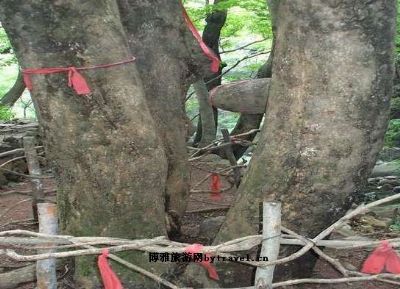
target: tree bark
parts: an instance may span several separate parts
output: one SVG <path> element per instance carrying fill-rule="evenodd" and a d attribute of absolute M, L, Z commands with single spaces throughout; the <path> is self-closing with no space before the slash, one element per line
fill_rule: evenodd
<path fill-rule="evenodd" d="M 165 234 L 164 192 L 167 172 L 167 164 L 164 151 L 157 136 L 154 123 L 144 98 L 143 89 L 134 62 L 105 69 L 89 70 L 82 72 L 93 92 L 86 96 L 78 95 L 67 86 L 67 77 L 65 73 L 32 76 L 33 86 L 32 96 L 38 110 L 38 119 L 45 137 L 44 142 L 49 160 L 53 163 L 58 181 L 58 191 L 57 200 L 60 213 L 60 228 L 65 233 L 80 236 L 108 236 L 130 238 L 149 238 Z M 130 58 L 131 54 L 127 43 L 115 1 L 109 0 L 67 1 L 61 0 L 50 2 L 42 0 L 28 1 L 0 0 L 0 19 L 7 30 L 22 68 L 86 66 L 113 63 Z M 93 288 L 98 281 L 92 257 L 77 259 L 77 277 L 85 288 Z M 139 264 L 152 272 L 159 272 L 157 265 L 150 266 L 144 254 L 128 253 L 129 260 Z M 129 278 L 117 269 L 127 288 L 132 284 L 146 284 L 147 278 L 129 271 Z M 148 286 L 154 288 L 154 284 Z"/>
<path fill-rule="evenodd" d="M 32 282 L 36 280 L 36 266 L 35 264 L 31 264 L 24 267 L 20 268 L 4 273 L 0 273 L 0 289 L 13 289 L 25 283 Z"/>
<path fill-rule="evenodd" d="M 272 68 L 275 51 L 276 36 L 277 24 L 277 17 L 276 12 L 278 6 L 279 0 L 268 0 L 267 5 L 271 18 L 272 31 L 273 35 L 271 52 L 270 53 L 267 62 L 259 69 L 257 74 L 257 78 L 272 78 Z M 251 115 L 253 114 L 242 113 L 239 118 L 235 127 L 230 134 L 235 135 L 244 133 L 253 129 L 258 129 L 260 126 L 264 116 L 264 113 L 257 114 Z M 233 148 L 235 156 L 238 159 L 243 156 L 247 149 L 248 148 L 244 146 L 236 145 Z M 243 138 L 248 141 L 253 141 L 257 134 L 252 134 L 247 136 Z"/>
<path fill-rule="evenodd" d="M 202 38 L 204 42 L 215 54 L 219 59 L 220 57 L 219 46 L 221 30 L 225 24 L 227 16 L 227 10 L 215 10 L 207 16 L 206 19 L 206 25 L 204 28 Z M 221 77 L 217 77 L 222 73 L 223 66 L 220 66 L 219 72 L 215 73 L 208 72 L 204 78 L 204 80 L 207 86 L 208 92 L 221 84 Z M 203 126 L 201 116 L 198 119 L 197 129 L 194 140 L 194 144 L 200 143 L 202 139 L 202 130 Z M 218 109 L 215 107 L 213 107 L 214 121 L 214 125 L 216 129 L 218 126 Z M 214 5 L 220 2 L 225 0 L 215 0 Z M 210 105 L 206 103 L 202 105 Z M 204 124 L 207 125 L 212 125 L 210 124 Z"/>
<path fill-rule="evenodd" d="M 387 125 L 393 73 L 393 56 L 396 10 L 396 1 L 392 0 L 362 2 L 346 1 L 317 1 L 285 0 L 278 4 L 278 27 L 273 72 L 265 122 L 260 140 L 248 171 L 239 189 L 239 195 L 214 243 L 256 233 L 258 229 L 259 204 L 263 199 L 282 202 L 282 224 L 307 237 L 313 237 L 340 217 L 350 203 L 352 196 L 360 192 L 374 165 L 377 155 L 383 144 L 383 138 Z M 315 259 L 308 255 L 281 268 L 287 278 L 307 276 L 311 273 Z M 298 248 L 284 250 L 283 254 L 291 253 Z M 239 280 L 234 280 L 237 287 L 245 284 Z"/>
<path fill-rule="evenodd" d="M 261 79 L 238 81 L 227 84 L 221 85 L 213 89 L 210 93 L 210 100 L 213 105 L 214 106 L 220 109 L 235 112 L 241 112 L 247 114 L 264 114 L 265 112 L 268 95 L 268 92 L 270 80 L 269 78 L 261 78 Z"/>
<path fill-rule="evenodd" d="M 1 98 L 0 102 L 2 105 L 12 107 L 20 97 L 24 91 L 25 89 L 25 83 L 24 85 L 22 74 L 19 70 L 17 78 L 14 84 L 10 90 Z"/>
<path fill-rule="evenodd" d="M 209 102 L 209 93 L 206 85 L 203 80 L 200 80 L 193 84 L 193 86 L 195 91 L 198 99 L 199 107 L 199 113 L 201 118 L 202 132 L 202 137 L 197 146 L 201 148 L 206 146 L 213 142 L 216 138 L 216 129 L 214 119 L 214 115 L 213 108 Z"/>
<path fill-rule="evenodd" d="M 182 8 L 177 0 L 138 1 L 128 0 L 119 0 L 118 2 L 123 24 L 127 32 L 130 47 L 137 59 L 138 68 L 141 75 L 146 75 L 142 79 L 147 103 L 154 118 L 168 158 L 168 174 L 166 190 L 166 208 L 171 217 L 171 236 L 179 232 L 179 219 L 185 212 L 189 190 L 189 173 L 186 149 L 186 120 L 184 102 L 187 89 L 195 79 L 193 74 L 202 75 L 204 71 L 209 69 L 209 63 L 183 21 Z"/>

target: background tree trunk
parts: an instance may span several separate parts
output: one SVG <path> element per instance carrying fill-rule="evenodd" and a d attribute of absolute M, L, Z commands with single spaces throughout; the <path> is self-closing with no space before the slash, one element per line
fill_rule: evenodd
<path fill-rule="evenodd" d="M 0 102 L 2 105 L 12 107 L 17 101 L 21 96 L 25 89 L 25 83 L 24 85 L 22 74 L 19 70 L 17 78 L 14 84 L 8 92 L 1 98 Z"/>
<path fill-rule="evenodd" d="M 350 1 L 322 1 L 283 0 L 278 3 L 278 25 L 274 63 L 265 123 L 260 140 L 247 173 L 239 189 L 239 195 L 233 208 L 228 212 L 227 219 L 214 243 L 230 239 L 257 233 L 259 221 L 259 203 L 264 199 L 282 202 L 282 220 L 284 225 L 307 237 L 312 237 L 339 218 L 350 203 L 351 197 L 361 191 L 365 181 L 375 163 L 376 156 L 381 148 L 388 118 L 389 102 L 392 90 L 394 33 L 395 33 L 396 1 L 392 0 L 374 1 L 366 3 Z M 288 278 L 305 276 L 311 274 L 315 259 L 308 255 L 279 269 Z M 231 279 L 236 287 L 244 285 L 242 281 Z M 292 247 L 281 253 L 288 254 L 297 249 Z"/>
<path fill-rule="evenodd" d="M 166 190 L 166 208 L 172 218 L 171 236 L 179 232 L 179 224 L 178 220 L 183 214 L 186 208 L 189 189 L 189 173 L 186 149 L 186 118 L 184 104 L 187 89 L 194 80 L 193 74 L 201 75 L 209 66 L 208 60 L 201 50 L 183 21 L 182 8 L 177 0 L 138 1 L 128 0 L 118 1 L 123 24 L 127 32 L 130 48 L 136 57 L 139 71 L 143 76 L 142 80 L 144 87 L 146 99 L 164 145 L 168 160 L 168 174 Z"/>
<path fill-rule="evenodd" d="M 157 136 L 155 125 L 145 101 L 142 87 L 134 62 L 110 68 L 82 71 L 93 91 L 87 96 L 77 95 L 69 88 L 66 73 L 62 73 L 45 76 L 32 75 L 33 87 L 32 96 L 38 110 L 38 119 L 44 134 L 48 160 L 52 161 L 58 181 L 58 203 L 62 232 L 79 236 L 108 236 L 130 238 L 149 238 L 166 234 L 165 225 L 164 195 L 167 167 L 165 154 Z M 0 0 L 0 19 L 7 30 L 22 68 L 85 66 L 118 62 L 131 57 L 115 1 L 109 0 L 67 1 L 61 0 L 51 2 L 40 0 L 26 2 L 21 0 Z M 93 257 L 78 258 L 77 276 L 85 288 L 93 288 L 97 280 Z M 157 266 L 148 262 L 147 257 L 140 253 L 124 254 L 132 261 L 143 266 L 149 271 L 159 272 Z M 148 281 L 141 275 L 129 271 L 129 282 L 126 276 L 120 275 L 129 289 L 131 282 L 137 285 Z"/>
<path fill-rule="evenodd" d="M 270 53 L 267 62 L 258 70 L 257 74 L 257 78 L 272 78 L 272 68 L 274 56 L 276 39 L 277 21 L 277 9 L 279 0 L 268 0 L 267 5 L 272 21 L 272 29 L 273 35 L 271 52 Z M 231 135 L 235 135 L 239 134 L 244 133 L 253 129 L 258 129 L 260 126 L 263 119 L 264 115 L 263 113 L 259 114 L 252 114 L 242 113 L 239 118 L 234 129 L 231 131 Z M 236 159 L 241 158 L 246 151 L 247 147 L 239 145 L 235 145 L 232 147 Z M 242 138 L 248 141 L 253 141 L 257 133 L 249 135 Z"/>
<path fill-rule="evenodd" d="M 220 41 L 220 37 L 221 31 L 226 21 L 228 10 L 215 10 L 206 17 L 206 25 L 204 28 L 202 38 L 204 42 L 215 54 L 219 59 L 220 57 L 219 47 Z M 204 78 L 208 91 L 209 91 L 221 84 L 221 77 L 219 77 L 222 72 L 223 67 L 221 64 L 219 71 L 215 73 L 208 72 Z M 198 119 L 197 129 L 194 140 L 195 145 L 201 142 L 202 138 L 202 120 L 200 115 Z M 218 109 L 215 107 L 213 107 L 214 119 L 214 125 L 216 129 L 218 126 Z M 215 0 L 214 5 L 224 1 L 225 0 Z"/>
<path fill-rule="evenodd" d="M 214 118 L 214 113 L 213 108 L 209 102 L 209 93 L 206 85 L 203 80 L 200 80 L 193 84 L 194 91 L 195 90 L 199 105 L 199 117 L 201 117 L 201 121 L 198 123 L 202 125 L 202 136 L 200 142 L 198 143 L 198 147 L 202 148 L 213 142 L 216 138 L 216 130 Z"/>
<path fill-rule="evenodd" d="M 214 106 L 220 109 L 235 112 L 240 112 L 248 114 L 264 114 L 266 109 L 266 105 L 270 80 L 270 78 L 263 78 L 259 79 L 247 80 L 233 82 L 215 87 L 210 93 L 210 100 Z"/>

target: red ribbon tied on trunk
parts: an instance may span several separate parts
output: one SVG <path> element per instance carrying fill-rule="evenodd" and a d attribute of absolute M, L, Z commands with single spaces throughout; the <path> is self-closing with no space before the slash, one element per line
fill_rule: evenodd
<path fill-rule="evenodd" d="M 181 3 L 181 4 L 183 12 L 183 16 L 186 23 L 192 34 L 196 39 L 203 52 L 208 58 L 211 62 L 210 70 L 214 73 L 218 72 L 219 70 L 220 64 L 220 60 L 215 54 L 204 42 L 201 36 L 192 22 L 185 9 L 182 2 Z"/>
<path fill-rule="evenodd" d="M 208 258 L 208 261 L 204 260 L 204 257 L 203 259 L 200 263 L 200 265 L 204 267 L 207 271 L 210 278 L 214 280 L 219 280 L 219 277 L 215 267 L 211 264 L 210 258 Z M 185 248 L 185 252 L 188 253 L 193 254 L 200 253 L 203 248 L 203 245 L 195 243 Z M 202 254 L 206 257 L 209 257 L 209 254 L 203 254 L 205 253 Z"/>
<path fill-rule="evenodd" d="M 107 260 L 109 253 L 108 249 L 104 249 L 101 254 L 98 258 L 98 265 L 101 277 L 103 282 L 104 288 L 105 289 L 123 289 L 123 288 L 120 281 L 117 276 L 113 271 L 110 266 Z"/>
<path fill-rule="evenodd" d="M 29 91 L 32 91 L 33 87 L 31 76 L 33 74 L 42 74 L 44 75 L 49 74 L 60 73 L 64 72 L 68 73 L 68 86 L 72 88 L 78 95 L 82 95 L 89 94 L 91 90 L 86 80 L 80 72 L 80 71 L 84 70 L 88 70 L 102 68 L 106 68 L 132 62 L 136 59 L 133 57 L 124 61 L 109 64 L 105 64 L 87 67 L 80 67 L 78 68 L 73 66 L 69 67 L 60 67 L 38 68 L 27 68 L 22 70 L 24 82 Z"/>
<path fill-rule="evenodd" d="M 387 272 L 395 274 L 400 274 L 400 257 L 387 240 L 383 240 L 380 244 L 369 256 L 364 262 L 361 272 L 369 274 L 377 274 L 381 273 L 385 268 Z"/>

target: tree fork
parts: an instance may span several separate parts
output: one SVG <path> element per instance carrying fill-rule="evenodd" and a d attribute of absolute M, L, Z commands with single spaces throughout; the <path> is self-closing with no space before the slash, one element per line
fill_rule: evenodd
<path fill-rule="evenodd" d="M 122 22 L 127 33 L 130 49 L 137 58 L 137 64 L 139 72 L 147 77 L 142 78 L 146 101 L 154 119 L 168 159 L 168 174 L 165 192 L 166 198 L 166 210 L 169 214 L 170 234 L 171 238 L 180 233 L 179 220 L 185 211 L 189 192 L 189 171 L 186 148 L 186 116 L 184 106 L 184 101 L 188 86 L 197 79 L 194 75 L 202 75 L 209 67 L 209 62 L 199 47 L 193 36 L 184 23 L 181 6 L 178 0 L 136 1 L 129 0 L 127 1 L 117 0 L 121 14 Z"/>

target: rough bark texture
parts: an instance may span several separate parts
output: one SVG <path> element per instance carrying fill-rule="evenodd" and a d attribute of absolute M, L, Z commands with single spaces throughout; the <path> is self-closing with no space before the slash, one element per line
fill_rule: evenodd
<path fill-rule="evenodd" d="M 258 230 L 259 202 L 263 199 L 282 202 L 282 220 L 284 225 L 307 237 L 314 236 L 341 216 L 349 203 L 349 198 L 360 191 L 375 162 L 376 157 L 383 144 L 383 138 L 387 123 L 393 71 L 392 55 L 396 13 L 396 0 L 367 1 L 285 0 L 278 4 L 278 26 L 275 58 L 265 123 L 260 141 L 248 171 L 239 190 L 239 196 L 233 208 L 229 211 L 226 222 L 217 236 L 216 242 L 253 234 Z M 309 256 L 284 267 L 286 277 L 300 277 L 311 273 L 313 261 Z M 244 284 L 231 278 L 237 287 Z M 285 253 L 293 252 L 292 248 Z"/>
<path fill-rule="evenodd" d="M 266 108 L 267 94 L 269 87 L 270 79 L 266 78 L 261 78 L 263 79 L 247 80 L 234 82 L 216 87 L 210 93 L 210 100 L 214 106 L 220 109 L 236 112 L 241 112 L 247 114 L 264 114 Z"/>
<path fill-rule="evenodd" d="M 24 85 L 22 74 L 20 70 L 17 77 L 17 78 L 14 84 L 8 92 L 1 98 L 0 103 L 3 105 L 8 106 L 10 107 L 14 105 L 16 101 L 20 98 L 25 89 L 25 83 Z"/>
<path fill-rule="evenodd" d="M 0 276 L 0 289 L 13 289 L 25 283 L 32 282 L 36 280 L 36 266 L 37 265 L 33 264 L 32 265 L 28 265 L 24 267 L 13 270 L 5 273 L 1 273 Z"/>
<path fill-rule="evenodd" d="M 58 203 L 60 214 L 60 226 L 63 232 L 74 235 L 111 236 L 129 238 L 153 237 L 166 234 L 163 194 L 167 171 L 166 158 L 155 129 L 155 125 L 145 101 L 142 87 L 134 62 L 106 69 L 90 70 L 83 72 L 92 90 L 89 96 L 77 96 L 67 85 L 66 73 L 43 76 L 33 75 L 33 99 L 38 109 L 38 119 L 44 133 L 47 156 L 53 163 L 58 181 Z M 127 59 L 131 56 L 115 2 L 110 0 L 96 1 L 59 0 L 51 2 L 41 0 L 23 1 L 0 0 L 0 20 L 7 29 L 22 68 L 88 66 L 115 62 Z M 95 282 L 93 258 L 78 258 L 77 277 L 85 281 L 84 288 L 91 288 Z M 156 267 L 147 262 L 146 255 L 131 253 L 130 260 L 154 271 Z M 131 279 L 138 285 L 145 280 L 143 276 L 130 272 Z M 132 284 L 127 281 L 126 289 Z"/>
<path fill-rule="evenodd" d="M 184 105 L 184 101 L 187 89 L 193 80 L 193 73 L 201 74 L 204 68 L 209 69 L 209 63 L 183 21 L 182 10 L 178 0 L 137 1 L 129 0 L 118 0 L 122 20 L 128 36 L 130 48 L 137 59 L 138 71 L 144 76 L 142 80 L 148 105 L 154 118 L 168 158 L 168 174 L 166 190 L 166 208 L 170 215 L 178 217 L 182 216 L 186 208 L 189 189 L 189 179 L 186 149 L 186 119 Z"/>

